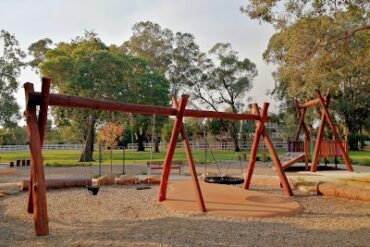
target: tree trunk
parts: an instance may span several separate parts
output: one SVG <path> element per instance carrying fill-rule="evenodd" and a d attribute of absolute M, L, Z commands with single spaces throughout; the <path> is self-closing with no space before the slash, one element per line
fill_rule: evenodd
<path fill-rule="evenodd" d="M 93 158 L 94 137 L 95 133 L 95 126 L 96 120 L 93 115 L 89 115 L 87 130 L 86 137 L 85 145 L 82 153 L 81 153 L 79 162 L 85 162 L 94 161 Z"/>
<path fill-rule="evenodd" d="M 238 130 L 236 122 L 231 122 L 230 126 L 231 130 L 231 136 L 233 140 L 234 144 L 234 151 L 236 152 L 240 152 L 240 149 L 238 139 Z"/>
<path fill-rule="evenodd" d="M 141 131 L 140 128 L 137 130 L 137 135 L 138 147 L 137 151 L 145 151 L 145 147 L 144 142 L 148 140 L 146 140 L 147 138 L 146 134 L 147 132 L 147 126 L 143 126 Z"/>
<path fill-rule="evenodd" d="M 145 133 L 139 133 L 138 136 L 138 147 L 137 151 L 145 151 L 145 147 L 144 143 L 145 139 Z"/>
<path fill-rule="evenodd" d="M 348 127 L 349 137 L 350 137 L 348 141 L 349 146 L 349 150 L 359 151 L 358 142 L 358 137 L 357 133 L 359 132 L 357 126 L 357 125 L 353 119 L 355 119 L 348 116 L 345 116 L 345 122 L 347 129 Z"/>
<path fill-rule="evenodd" d="M 154 142 L 154 151 L 155 153 L 159 153 L 159 139 L 158 139 L 156 134 L 155 133 Z"/>
<path fill-rule="evenodd" d="M 238 135 L 237 134 L 235 135 L 233 134 L 234 149 L 235 152 L 240 152 L 240 149 L 238 141 Z"/>

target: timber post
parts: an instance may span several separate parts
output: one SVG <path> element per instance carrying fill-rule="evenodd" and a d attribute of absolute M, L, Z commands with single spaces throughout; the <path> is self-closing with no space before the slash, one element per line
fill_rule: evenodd
<path fill-rule="evenodd" d="M 193 182 L 195 189 L 199 208 L 201 212 L 205 212 L 207 211 L 205 205 L 201 189 L 200 188 L 199 182 L 196 171 L 194 159 L 191 150 L 188 138 L 187 137 L 186 130 L 183 124 L 182 123 L 181 130 L 181 134 L 183 141 L 184 145 L 190 172 L 191 172 Z M 176 98 L 174 96 L 172 99 L 174 107 L 180 110 L 179 105 Z"/>
<path fill-rule="evenodd" d="M 254 171 L 258 149 L 259 144 L 261 135 L 262 135 L 264 129 L 264 125 L 266 121 L 267 115 L 267 110 L 268 106 L 264 105 L 263 108 L 263 112 L 262 116 L 258 122 L 257 120 L 256 127 L 253 142 L 250 155 L 249 164 L 246 176 L 244 180 L 243 188 L 245 189 L 249 189 L 252 176 Z M 253 103 L 252 108 L 255 114 L 259 114 L 258 105 Z"/>
<path fill-rule="evenodd" d="M 42 99 L 40 104 L 40 108 L 38 120 L 38 124 L 40 137 L 41 147 L 43 144 L 45 134 L 47 121 L 48 103 L 49 99 L 50 87 L 51 84 L 50 79 L 44 78 L 42 78 L 42 92 L 41 90 Z M 33 213 L 33 193 L 30 185 L 29 190 L 29 195 L 28 199 L 27 212 L 31 214 Z M 32 181 L 33 177 L 32 173 L 33 169 L 31 169 L 30 183 L 32 186 Z"/>
<path fill-rule="evenodd" d="M 49 234 L 49 228 L 47 211 L 46 190 L 43 162 L 42 151 L 42 146 L 40 138 L 40 134 L 39 129 L 36 112 L 36 105 L 29 101 L 29 93 L 33 92 L 33 84 L 29 83 L 25 83 L 24 86 L 26 97 L 26 108 L 25 115 L 27 124 L 29 140 L 29 145 L 31 153 L 31 159 L 32 163 L 31 168 L 31 176 L 32 180 L 30 186 L 32 190 L 30 197 L 33 206 L 32 211 L 34 216 L 36 236 L 44 236 Z"/>
<path fill-rule="evenodd" d="M 325 104 L 325 102 L 319 91 L 317 90 L 318 99 L 320 100 L 320 103 L 323 109 L 323 114 L 326 118 L 329 126 L 332 131 L 336 145 L 339 149 L 341 153 L 343 159 L 349 171 L 353 171 L 353 170 L 348 154 L 343 146 L 343 144 L 340 139 L 337 131 L 332 120 L 329 112 L 327 108 L 327 104 Z"/>
<path fill-rule="evenodd" d="M 269 103 L 264 103 L 262 110 L 262 114 L 261 115 L 257 104 L 253 104 L 252 106 L 255 113 L 260 116 L 259 125 L 256 130 L 252 148 L 251 152 L 250 163 L 247 174 L 245 179 L 244 188 L 248 190 L 250 183 L 254 168 L 254 167 L 259 141 L 258 137 L 262 135 L 266 146 L 269 152 L 274 165 L 281 184 L 284 190 L 284 194 L 292 197 L 293 193 L 290 186 L 281 164 L 280 160 L 270 138 L 264 127 L 264 124 L 267 120 L 268 116 L 268 109 Z"/>
<path fill-rule="evenodd" d="M 311 166 L 311 172 L 316 172 L 317 170 L 319 155 L 325 127 L 326 119 L 326 115 L 322 112 L 319 128 L 317 136 L 316 143 L 315 141 L 314 153 Z M 329 91 L 325 97 L 325 103 L 323 107 L 322 105 L 323 111 L 324 108 L 329 106 L 331 97 Z"/>
<path fill-rule="evenodd" d="M 170 170 L 173 157 L 177 142 L 180 131 L 181 130 L 184 113 L 188 99 L 189 95 L 182 95 L 180 103 L 178 109 L 175 122 L 173 128 L 171 137 L 167 150 L 166 156 L 163 164 L 162 179 L 160 185 L 159 197 L 159 201 L 162 201 L 166 200 L 166 195 L 167 189 Z"/>

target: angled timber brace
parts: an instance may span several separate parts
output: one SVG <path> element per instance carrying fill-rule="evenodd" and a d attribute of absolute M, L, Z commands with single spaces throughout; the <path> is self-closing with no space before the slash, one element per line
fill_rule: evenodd
<path fill-rule="evenodd" d="M 295 106 L 298 125 L 294 138 L 294 142 L 298 142 L 299 136 L 301 132 L 302 127 L 305 135 L 304 145 L 304 149 L 305 170 L 308 170 L 308 166 L 310 151 L 310 146 L 309 148 L 310 140 L 310 133 L 304 121 L 304 118 L 307 110 L 307 106 L 301 109 L 297 100 L 295 99 L 294 98 L 293 103 Z"/>
<path fill-rule="evenodd" d="M 257 126 L 256 128 L 253 142 L 250 156 L 250 160 L 247 173 L 245 178 L 244 185 L 243 184 L 244 189 L 249 189 L 251 180 L 253 173 L 255 165 L 259 142 L 260 142 L 260 137 L 262 136 L 265 144 L 270 154 L 281 184 L 284 190 L 284 194 L 292 197 L 293 193 L 290 186 L 286 176 L 284 172 L 279 158 L 268 134 L 265 129 L 264 125 L 268 118 L 268 109 L 269 103 L 264 103 L 262 110 L 262 115 L 260 112 L 256 103 L 252 105 L 253 112 L 261 117 L 257 122 Z"/>
<path fill-rule="evenodd" d="M 339 135 L 336 129 L 329 112 L 328 107 L 328 106 L 330 102 L 330 92 L 328 92 L 324 100 L 319 90 L 316 90 L 317 96 L 316 102 L 317 100 L 320 105 L 321 105 L 322 113 L 319 130 L 318 131 L 317 139 L 315 145 L 315 149 L 313 158 L 312 162 L 311 171 L 313 172 L 317 171 L 318 160 L 319 156 L 319 151 L 323 136 L 323 134 L 326 121 L 327 122 L 331 130 L 336 144 L 339 149 L 343 159 L 347 167 L 348 171 L 353 171 L 353 169 L 350 161 L 349 156 L 344 147 L 339 137 Z"/>
<path fill-rule="evenodd" d="M 206 208 L 200 187 L 196 172 L 195 165 L 185 128 L 182 121 L 183 117 L 183 113 L 185 109 L 188 99 L 188 95 L 183 95 L 179 104 L 175 97 L 172 97 L 173 105 L 178 111 L 174 125 L 166 156 L 163 165 L 162 180 L 161 180 L 159 196 L 159 201 L 163 201 L 166 200 L 166 195 L 169 175 L 171 168 L 172 161 L 178 138 L 178 136 L 181 132 L 189 167 L 194 185 L 200 212 L 206 212 Z"/>
<path fill-rule="evenodd" d="M 29 145 L 31 152 L 31 164 L 30 181 L 28 203 L 27 208 L 27 212 L 34 215 L 35 229 L 37 236 L 44 236 L 49 234 L 48 218 L 47 213 L 46 191 L 46 187 L 43 164 L 42 149 L 42 145 L 44 138 L 47 120 L 48 103 L 50 86 L 50 80 L 42 78 L 42 90 L 41 94 L 42 96 L 38 118 L 37 116 L 36 105 L 29 101 L 29 94 L 34 92 L 33 84 L 29 83 L 25 83 L 24 86 L 26 97 L 26 109 L 24 113 L 28 127 Z"/>

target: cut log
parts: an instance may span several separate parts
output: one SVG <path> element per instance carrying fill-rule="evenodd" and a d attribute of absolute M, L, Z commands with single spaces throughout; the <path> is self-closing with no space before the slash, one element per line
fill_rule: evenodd
<path fill-rule="evenodd" d="M 115 183 L 115 177 L 112 175 L 106 175 L 102 176 L 98 178 L 97 177 L 97 181 L 98 185 L 114 185 Z"/>
<path fill-rule="evenodd" d="M 122 175 L 121 177 L 116 179 L 116 184 L 119 185 L 134 185 L 139 183 L 139 179 L 133 176 Z"/>
<path fill-rule="evenodd" d="M 91 179 L 77 178 L 68 178 L 64 179 L 47 179 L 46 182 L 46 188 L 49 189 L 61 189 L 77 187 L 86 187 L 86 185 L 90 185 L 92 184 L 92 180 Z M 21 184 L 21 189 L 25 191 L 27 191 L 29 187 L 30 181 L 28 180 L 23 180 Z"/>
<path fill-rule="evenodd" d="M 355 186 L 326 182 L 318 185 L 318 193 L 321 195 L 333 197 L 338 197 L 347 199 L 356 200 L 366 201 L 370 202 L 370 189 L 362 188 Z"/>
<path fill-rule="evenodd" d="M 140 183 L 146 184 L 150 184 L 155 185 L 160 184 L 161 180 L 160 176 L 146 176 L 146 177 L 140 180 Z"/>

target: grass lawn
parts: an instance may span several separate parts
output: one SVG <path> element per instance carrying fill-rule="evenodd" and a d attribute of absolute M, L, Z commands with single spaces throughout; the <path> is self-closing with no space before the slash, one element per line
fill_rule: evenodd
<path fill-rule="evenodd" d="M 54 166 L 70 166 L 87 165 L 85 164 L 94 165 L 99 164 L 99 153 L 94 151 L 94 156 L 95 162 L 90 162 L 84 163 L 78 162 L 80 151 L 76 150 L 64 150 L 58 151 L 52 150 L 54 151 L 43 151 L 45 165 Z M 127 164 L 134 163 L 145 163 L 151 160 L 151 156 L 153 155 L 152 160 L 163 160 L 165 156 L 165 151 L 158 153 L 152 153 L 149 151 L 140 152 L 132 151 L 125 151 L 125 161 Z M 215 160 L 219 161 L 228 160 L 237 160 L 240 153 L 235 153 L 232 151 L 222 151 L 214 150 L 212 155 L 208 150 L 207 155 L 207 163 L 212 162 Z M 19 151 L 15 152 L 0 152 L 0 163 L 7 163 L 10 161 L 14 161 L 18 159 L 29 159 L 30 155 L 29 151 Z M 354 164 L 370 165 L 370 151 L 350 151 L 350 158 Z M 196 163 L 204 163 L 205 159 L 205 154 L 204 150 L 194 150 L 193 155 Z M 113 151 L 113 164 L 122 164 L 123 152 L 118 150 L 119 151 Z M 177 160 L 186 160 L 185 152 L 180 149 L 175 152 L 174 159 Z M 104 164 L 110 163 L 110 151 L 108 150 L 102 152 L 102 159 Z M 247 160 L 249 157 L 249 151 L 242 151 L 247 154 Z M 284 152 L 279 152 L 279 155 L 283 155 Z M 262 152 L 257 155 L 261 156 Z"/>
<path fill-rule="evenodd" d="M 63 165 L 69 166 L 82 165 L 86 165 L 86 163 L 78 162 L 80 154 L 80 151 L 76 150 L 47 150 L 43 151 L 44 161 L 46 165 L 56 166 Z M 113 164 L 122 164 L 123 156 L 125 156 L 125 161 L 127 164 L 134 163 L 145 163 L 151 160 L 164 160 L 165 156 L 165 151 L 161 151 L 160 153 L 151 153 L 150 150 L 142 152 L 132 151 L 125 151 L 124 155 L 122 151 L 117 150 L 119 151 L 113 151 Z M 212 162 L 215 160 L 219 161 L 228 160 L 237 160 L 240 153 L 235 153 L 231 151 L 220 151 L 214 150 L 211 154 L 208 150 L 207 155 L 207 162 Z M 29 151 L 19 151 L 15 152 L 1 152 L 0 155 L 1 158 L 0 163 L 7 163 L 10 161 L 14 161 L 18 159 L 30 159 L 30 155 Z M 204 163 L 205 159 L 205 154 L 204 150 L 194 150 L 193 155 L 196 163 Z M 186 156 L 184 150 L 178 149 L 174 155 L 174 160 L 185 160 Z M 110 150 L 102 151 L 102 162 L 105 164 L 110 162 Z M 87 164 L 95 165 L 99 163 L 99 153 L 94 151 L 94 158 L 95 162 L 87 162 Z M 247 153 L 247 160 L 249 156 L 249 150 Z"/>
<path fill-rule="evenodd" d="M 370 151 L 350 151 L 350 159 L 351 159 L 353 163 L 358 164 L 370 166 Z"/>

